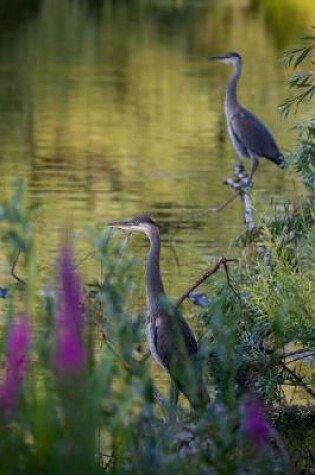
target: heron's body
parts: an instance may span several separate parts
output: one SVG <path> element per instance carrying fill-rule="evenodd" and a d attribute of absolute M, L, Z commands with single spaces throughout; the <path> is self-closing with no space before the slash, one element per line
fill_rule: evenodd
<path fill-rule="evenodd" d="M 237 86 L 242 70 L 242 61 L 241 56 L 237 53 L 234 52 L 208 58 L 233 65 L 233 71 L 226 90 L 225 103 L 225 110 L 228 132 L 235 150 L 238 155 L 241 159 L 245 157 L 251 159 L 252 163 L 252 168 L 249 180 L 250 182 L 258 166 L 259 158 L 264 157 L 275 163 L 283 169 L 285 165 L 284 158 L 278 147 L 272 134 L 268 128 L 252 113 L 239 104 L 237 96 Z"/>
<path fill-rule="evenodd" d="M 149 239 L 150 246 L 146 262 L 146 302 L 147 307 L 146 326 L 146 333 L 148 344 L 151 354 L 158 364 L 168 372 L 180 391 L 187 397 L 194 408 L 208 403 L 208 393 L 203 383 L 200 363 L 198 359 L 198 345 L 192 331 L 179 311 L 172 306 L 167 300 L 160 272 L 160 238 L 159 229 L 155 222 L 148 217 L 139 217 L 132 220 L 114 223 L 110 225 L 123 229 L 143 231 Z"/>

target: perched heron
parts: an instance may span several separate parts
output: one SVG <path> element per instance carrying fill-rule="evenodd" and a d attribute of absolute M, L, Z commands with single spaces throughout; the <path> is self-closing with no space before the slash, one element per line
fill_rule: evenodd
<path fill-rule="evenodd" d="M 202 379 L 202 374 L 197 342 L 190 328 L 180 312 L 167 300 L 160 272 L 160 235 L 159 226 L 152 218 L 146 216 L 142 217 L 136 217 L 130 220 L 109 223 L 109 226 L 129 231 L 139 231 L 145 234 L 151 243 L 147 257 L 145 277 L 146 283 L 146 304 L 147 308 L 146 325 L 146 336 L 151 354 L 158 364 L 164 368 L 170 375 L 173 382 L 173 390 L 172 399 L 176 404 L 179 390 L 186 396 L 193 408 L 201 408 L 205 406 L 209 399 L 207 390 Z"/>
<path fill-rule="evenodd" d="M 237 97 L 237 86 L 242 70 L 242 57 L 236 52 L 230 52 L 216 56 L 210 56 L 208 59 L 230 64 L 233 64 L 233 72 L 226 89 L 225 106 L 225 112 L 227 123 L 228 132 L 236 152 L 241 159 L 245 157 L 250 158 L 252 162 L 252 168 L 248 180 L 249 185 L 259 164 L 259 157 L 265 157 L 282 168 L 286 166 L 284 158 L 278 147 L 272 134 L 264 124 L 253 114 L 239 104 Z"/>

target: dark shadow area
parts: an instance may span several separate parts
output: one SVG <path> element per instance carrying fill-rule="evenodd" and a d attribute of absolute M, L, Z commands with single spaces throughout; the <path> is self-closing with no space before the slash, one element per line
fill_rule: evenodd
<path fill-rule="evenodd" d="M 104 0 L 70 0 L 71 5 L 72 4 L 77 5 L 83 9 L 88 19 L 91 19 L 97 22 L 97 21 L 101 19 L 102 14 L 104 5 Z"/>
<path fill-rule="evenodd" d="M 196 22 L 202 11 L 210 6 L 202 3 L 196 8 L 195 2 L 183 2 L 179 3 L 171 0 L 164 2 L 153 1 L 145 3 L 137 0 L 69 0 L 69 2 L 82 8 L 86 14 L 88 18 L 92 18 L 97 21 L 101 19 L 102 15 L 111 16 L 113 22 L 118 15 L 119 19 L 123 14 L 131 21 L 137 22 L 142 21 L 153 23 L 162 37 L 169 38 L 169 35 L 187 29 L 188 35 L 191 28 L 192 17 L 196 17 Z"/>
<path fill-rule="evenodd" d="M 44 0 L 0 0 L 0 19 L 1 33 L 13 30 L 13 31 L 28 22 L 32 20 L 39 15 Z"/>

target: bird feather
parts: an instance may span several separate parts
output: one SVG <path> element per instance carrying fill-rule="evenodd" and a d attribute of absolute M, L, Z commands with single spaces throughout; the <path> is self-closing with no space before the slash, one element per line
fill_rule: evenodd
<path fill-rule="evenodd" d="M 235 136 L 237 141 L 241 142 L 246 149 L 248 157 L 253 153 L 259 157 L 265 157 L 273 161 L 279 162 L 278 161 L 282 155 L 278 148 L 273 136 L 267 127 L 253 114 L 249 111 L 241 107 L 238 110 L 229 121 L 230 130 Z"/>

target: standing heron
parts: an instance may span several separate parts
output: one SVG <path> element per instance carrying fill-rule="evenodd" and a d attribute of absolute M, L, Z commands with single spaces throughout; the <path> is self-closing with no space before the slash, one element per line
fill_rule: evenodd
<path fill-rule="evenodd" d="M 242 57 L 236 52 L 230 52 L 216 56 L 210 56 L 208 59 L 230 64 L 233 64 L 233 72 L 226 89 L 225 104 L 225 112 L 227 123 L 228 132 L 235 150 L 240 158 L 246 157 L 251 159 L 252 163 L 251 171 L 248 180 L 248 184 L 252 183 L 252 178 L 259 164 L 259 157 L 265 157 L 282 168 L 285 168 L 285 161 L 283 156 L 278 147 L 272 134 L 264 124 L 253 114 L 239 104 L 237 97 L 237 86 L 242 70 Z"/>
<path fill-rule="evenodd" d="M 139 231 L 145 234 L 151 243 L 147 257 L 145 277 L 146 285 L 146 304 L 147 308 L 146 323 L 146 335 L 150 352 L 158 364 L 169 373 L 174 383 L 173 387 L 174 391 L 172 395 L 176 404 L 178 396 L 178 390 L 182 392 L 189 401 L 193 408 L 203 408 L 209 400 L 207 389 L 203 382 L 197 342 L 190 328 L 181 314 L 167 299 L 160 272 L 160 233 L 158 225 L 152 218 L 145 216 L 143 217 L 136 217 L 130 220 L 109 223 L 109 226 L 129 231 Z"/>

